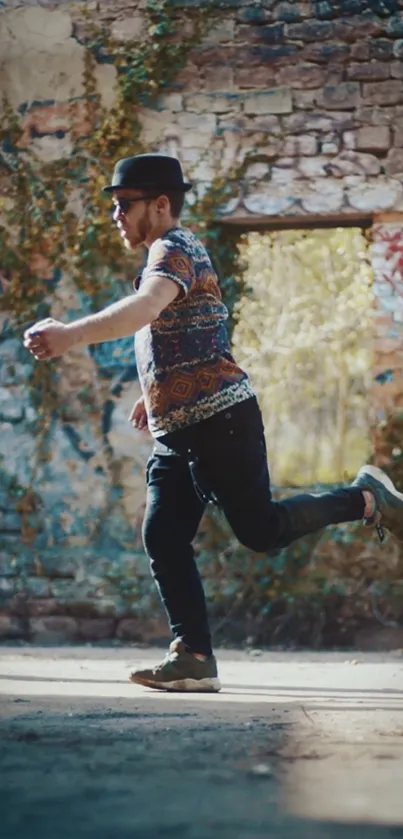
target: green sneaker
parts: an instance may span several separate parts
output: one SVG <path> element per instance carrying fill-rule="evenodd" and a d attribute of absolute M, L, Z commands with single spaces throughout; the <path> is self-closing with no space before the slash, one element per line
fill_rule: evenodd
<path fill-rule="evenodd" d="M 384 528 L 388 529 L 398 540 L 403 541 L 403 494 L 398 492 L 392 481 L 383 470 L 375 466 L 367 465 L 362 467 L 352 485 L 371 492 L 375 499 L 376 508 L 372 517 L 364 520 L 365 525 L 375 525 L 381 543 L 385 539 Z"/>
<path fill-rule="evenodd" d="M 213 654 L 203 662 L 187 651 L 181 639 L 176 639 L 171 644 L 168 652 L 161 663 L 152 669 L 135 669 L 130 676 L 130 680 L 143 686 L 166 691 L 191 692 L 217 692 L 222 688 L 218 677 L 216 660 Z"/>

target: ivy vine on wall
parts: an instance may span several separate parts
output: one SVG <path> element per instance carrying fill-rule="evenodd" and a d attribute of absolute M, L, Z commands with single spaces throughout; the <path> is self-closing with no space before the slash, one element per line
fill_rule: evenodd
<path fill-rule="evenodd" d="M 215 21 L 210 4 L 194 10 L 187 22 L 187 34 L 183 35 L 183 21 L 168 0 L 148 0 L 144 18 L 143 36 L 131 41 L 120 42 L 112 38 L 107 28 L 95 28 L 88 15 L 84 24 L 86 46 L 83 80 L 84 93 L 79 128 L 77 100 L 71 101 L 69 107 L 72 149 L 68 156 L 53 162 L 39 162 L 30 149 L 24 147 L 20 116 L 5 98 L 3 104 L 3 120 L 0 132 L 0 179 L 7 187 L 7 197 L 0 200 L 0 245 L 3 293 L 0 297 L 0 309 L 8 314 L 12 331 L 19 337 L 32 322 L 49 315 L 56 279 L 65 271 L 90 309 L 97 309 L 111 300 L 112 287 L 133 277 L 133 260 L 122 247 L 112 228 L 108 203 L 102 195 L 102 187 L 109 179 L 116 159 L 146 151 L 141 138 L 141 108 L 155 106 L 162 93 L 167 90 L 186 63 L 190 50 L 201 41 Z M 228 200 L 234 189 L 232 179 L 218 175 L 201 201 L 189 209 L 189 223 L 207 242 L 221 273 L 224 292 L 231 312 L 238 294 L 238 284 L 231 276 L 235 252 L 230 237 L 228 242 L 214 223 L 216 209 Z M 45 365 L 33 365 L 29 386 L 32 400 L 37 412 L 38 462 L 47 458 L 46 443 L 52 418 L 59 409 L 57 391 L 58 361 Z M 108 109 L 103 106 L 97 86 L 95 71 L 99 56 L 115 65 L 117 73 L 114 105 Z"/>

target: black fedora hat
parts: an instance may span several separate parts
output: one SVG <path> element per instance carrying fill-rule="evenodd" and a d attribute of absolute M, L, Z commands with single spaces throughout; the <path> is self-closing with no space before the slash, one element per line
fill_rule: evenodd
<path fill-rule="evenodd" d="M 168 190 L 186 192 L 192 188 L 192 184 L 184 181 L 180 163 L 176 158 L 161 154 L 142 154 L 132 157 L 122 159 L 117 162 L 114 169 L 111 185 L 104 187 L 103 192 L 112 192 L 117 189 L 143 189 Z"/>

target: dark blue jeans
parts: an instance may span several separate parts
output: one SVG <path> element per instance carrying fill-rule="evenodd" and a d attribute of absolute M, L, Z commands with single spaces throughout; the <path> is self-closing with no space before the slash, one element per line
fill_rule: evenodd
<path fill-rule="evenodd" d="M 151 569 L 168 616 L 171 629 L 175 637 L 181 637 L 188 648 L 195 652 L 211 654 L 211 641 L 204 592 L 194 556 L 192 545 L 209 496 L 218 502 L 236 536 L 242 544 L 257 552 L 265 552 L 283 548 L 293 541 L 328 525 L 362 519 L 364 511 L 364 499 L 360 489 L 352 487 L 318 495 L 303 494 L 278 502 L 272 500 L 262 417 L 257 401 L 253 397 L 210 418 L 159 439 L 147 464 L 147 501 L 143 527 L 143 538 L 146 551 L 150 559 Z"/>

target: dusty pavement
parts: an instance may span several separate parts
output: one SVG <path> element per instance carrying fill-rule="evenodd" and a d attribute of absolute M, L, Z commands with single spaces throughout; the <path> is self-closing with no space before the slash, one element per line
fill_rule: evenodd
<path fill-rule="evenodd" d="M 360 839 L 403 837 L 403 651 L 379 655 L 335 653 L 305 654 L 264 653 L 260 657 L 226 650 L 218 653 L 223 690 L 219 695 L 179 695 L 150 692 L 127 682 L 130 663 L 142 661 L 157 663 L 162 651 L 127 648 L 83 648 L 44 649 L 0 647 L 0 839 L 217 839 Z"/>

